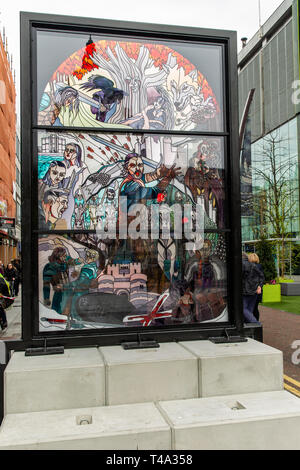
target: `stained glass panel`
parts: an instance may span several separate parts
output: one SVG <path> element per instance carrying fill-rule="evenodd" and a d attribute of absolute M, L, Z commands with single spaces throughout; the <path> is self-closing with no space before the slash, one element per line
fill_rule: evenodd
<path fill-rule="evenodd" d="M 101 240 L 94 234 L 82 234 L 69 235 L 53 234 L 39 236 L 39 319 L 40 331 L 127 327 L 140 326 L 146 327 L 153 326 L 175 325 L 228 320 L 226 277 L 226 247 L 224 238 L 221 234 L 205 233 L 202 245 L 190 246 L 173 239 L 141 240 Z"/>
<path fill-rule="evenodd" d="M 85 127 L 98 127 L 192 131 L 223 131 L 222 55 L 222 46 L 206 43 L 197 44 L 189 43 L 146 41 L 133 39 L 121 40 L 116 37 L 112 38 L 79 34 L 38 31 L 37 65 L 38 69 L 38 125 Z"/>
<path fill-rule="evenodd" d="M 118 232 L 121 214 L 126 213 L 128 221 L 136 204 L 143 204 L 150 218 L 150 212 L 162 207 L 165 211 L 179 207 L 183 214 L 186 206 L 190 205 L 193 213 L 199 206 L 203 211 L 203 229 L 219 229 L 225 227 L 224 154 L 224 142 L 222 138 L 186 136 L 177 136 L 137 134 L 55 133 L 47 131 L 38 131 L 38 172 L 39 230 L 96 230 L 108 224 L 115 224 Z M 120 200 L 126 205 L 120 214 L 121 207 Z"/>

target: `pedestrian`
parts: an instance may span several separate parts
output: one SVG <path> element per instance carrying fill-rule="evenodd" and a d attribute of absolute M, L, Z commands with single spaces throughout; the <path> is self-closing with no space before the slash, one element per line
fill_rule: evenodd
<path fill-rule="evenodd" d="M 256 253 L 252 253 L 248 255 L 248 261 L 252 263 L 255 263 L 257 268 L 260 270 L 264 278 L 264 279 L 263 283 L 265 280 L 263 268 L 260 262 L 258 255 Z M 256 295 L 258 296 L 257 297 L 253 312 L 254 315 L 258 322 L 259 320 L 259 315 L 258 304 L 262 302 L 263 292 L 263 286 L 261 286 L 261 293 Z"/>
<path fill-rule="evenodd" d="M 261 271 L 257 268 L 256 263 L 249 262 L 247 253 L 242 253 L 242 268 L 243 308 L 243 312 L 246 322 L 251 323 L 258 322 L 253 313 L 254 309 L 257 299 L 257 295 L 261 293 L 261 289 L 264 281 L 264 277 Z"/>
<path fill-rule="evenodd" d="M 11 261 L 11 263 L 16 270 L 17 274 L 17 276 L 14 283 L 15 295 L 16 296 L 18 296 L 19 292 L 19 287 L 21 280 L 21 266 L 20 261 L 19 259 L 15 259 Z"/>
<path fill-rule="evenodd" d="M 7 327 L 7 319 L 5 309 L 8 306 L 9 302 L 8 297 L 10 297 L 10 293 L 9 284 L 5 279 L 3 275 L 0 272 L 0 325 L 2 330 L 5 330 Z"/>
<path fill-rule="evenodd" d="M 17 277 L 17 271 L 14 267 L 12 263 L 10 263 L 7 266 L 6 270 L 5 268 L 5 279 L 9 282 L 10 286 L 10 291 L 12 296 L 13 296 L 15 291 L 14 290 L 15 285 L 15 281 Z"/>

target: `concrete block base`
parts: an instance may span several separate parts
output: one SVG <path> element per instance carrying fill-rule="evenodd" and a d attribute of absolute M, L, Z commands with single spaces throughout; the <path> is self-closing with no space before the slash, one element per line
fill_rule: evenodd
<path fill-rule="evenodd" d="M 90 408 L 63 410 L 6 415 L 0 430 L 0 450 L 172 450 L 300 450 L 300 399 L 284 391 L 218 397 L 165 401 L 157 404 L 147 403 Z"/>
<path fill-rule="evenodd" d="M 99 349 L 103 357 L 106 369 L 106 405 L 112 405 L 130 403 L 149 402 L 153 402 L 161 400 L 166 400 L 190 398 L 194 398 L 198 397 L 198 379 L 197 358 L 183 347 L 175 343 L 161 343 L 160 347 L 151 349 L 124 350 L 121 346 L 101 347 Z"/>
<path fill-rule="evenodd" d="M 16 414 L 9 414 L 5 417 L 0 430 L 0 450 L 116 450 L 171 449 L 171 430 L 153 403 L 132 405 L 122 405 L 118 406 L 62 410 Z"/>
<path fill-rule="evenodd" d="M 0 449 L 50 450 L 69 449 L 137 450 L 248 449 L 300 449 L 300 399 L 283 390 L 283 365 L 282 352 L 249 338 L 246 343 L 216 344 L 209 341 L 192 341 L 177 343 L 162 343 L 158 349 L 126 350 L 119 346 L 95 348 L 66 349 L 64 355 L 26 357 L 24 352 L 14 352 L 5 371 L 5 416 L 0 429 Z"/>
<path fill-rule="evenodd" d="M 40 356 L 25 356 L 25 352 L 14 352 L 5 370 L 4 377 L 4 398 L 5 402 L 4 409 L 5 414 L 12 413 L 23 413 L 36 411 L 57 410 L 62 409 L 101 406 L 105 404 L 105 373 L 103 361 L 97 348 L 81 348 L 79 349 L 66 349 L 63 354 Z"/>
<path fill-rule="evenodd" d="M 300 450 L 300 399 L 285 391 L 258 393 L 178 401 L 159 403 L 159 407 L 172 428 L 172 448 L 176 450 Z"/>
<path fill-rule="evenodd" d="M 190 341 L 179 343 L 183 346 L 197 357 L 199 362 L 199 397 L 203 397 L 229 395 L 233 394 L 283 390 L 283 361 L 282 352 L 269 346 L 249 338 L 247 342 L 235 343 L 215 344 L 210 341 Z"/>

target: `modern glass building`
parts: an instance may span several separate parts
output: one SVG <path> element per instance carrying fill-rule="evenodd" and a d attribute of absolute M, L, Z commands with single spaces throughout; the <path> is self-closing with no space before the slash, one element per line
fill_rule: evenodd
<path fill-rule="evenodd" d="M 242 195 L 242 237 L 244 248 L 250 249 L 264 232 L 270 240 L 276 238 L 275 217 L 273 210 L 277 209 L 277 217 L 284 219 L 284 228 L 293 244 L 300 240 L 299 207 L 299 160 L 300 138 L 300 108 L 299 42 L 299 0 L 285 0 L 259 30 L 250 41 L 243 40 L 243 47 L 238 56 L 239 78 L 239 111 L 241 121 L 250 90 L 255 89 L 245 129 L 245 136 L 241 151 Z M 281 191 L 277 199 L 273 197 L 277 190 Z"/>

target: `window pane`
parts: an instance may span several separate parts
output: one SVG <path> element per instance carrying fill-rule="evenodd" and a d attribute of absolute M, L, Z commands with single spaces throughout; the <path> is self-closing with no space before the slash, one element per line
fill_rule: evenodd
<path fill-rule="evenodd" d="M 225 228 L 224 153 L 224 142 L 222 138 L 183 136 L 128 134 L 87 134 L 38 131 L 38 158 L 39 230 L 88 230 L 113 229 L 120 230 L 120 224 L 126 215 L 128 228 L 137 205 L 142 205 L 145 222 L 150 230 L 150 221 L 157 217 L 168 220 L 170 231 L 179 230 L 187 224 L 194 223 L 198 215 L 202 229 L 216 229 Z M 175 211 L 178 217 L 182 217 L 183 225 L 179 220 L 177 226 L 174 216 Z"/>
<path fill-rule="evenodd" d="M 223 46 L 209 43 L 192 43 L 186 42 L 145 40 L 130 38 L 121 41 L 118 37 L 105 37 L 94 35 L 89 44 L 89 34 L 68 33 L 37 31 L 37 87 L 38 125 L 84 127 L 105 127 L 191 131 L 223 131 L 223 88 L 222 76 Z"/>
<path fill-rule="evenodd" d="M 228 321 L 226 277 L 226 247 L 224 237 L 219 234 L 205 233 L 202 246 L 194 248 L 186 244 L 178 243 L 174 240 L 127 240 L 110 242 L 98 239 L 95 234 L 83 234 L 63 235 L 57 234 L 41 235 L 39 239 L 39 331 L 75 329 L 108 328 L 142 326 L 157 326 L 187 324 L 215 321 Z"/>

